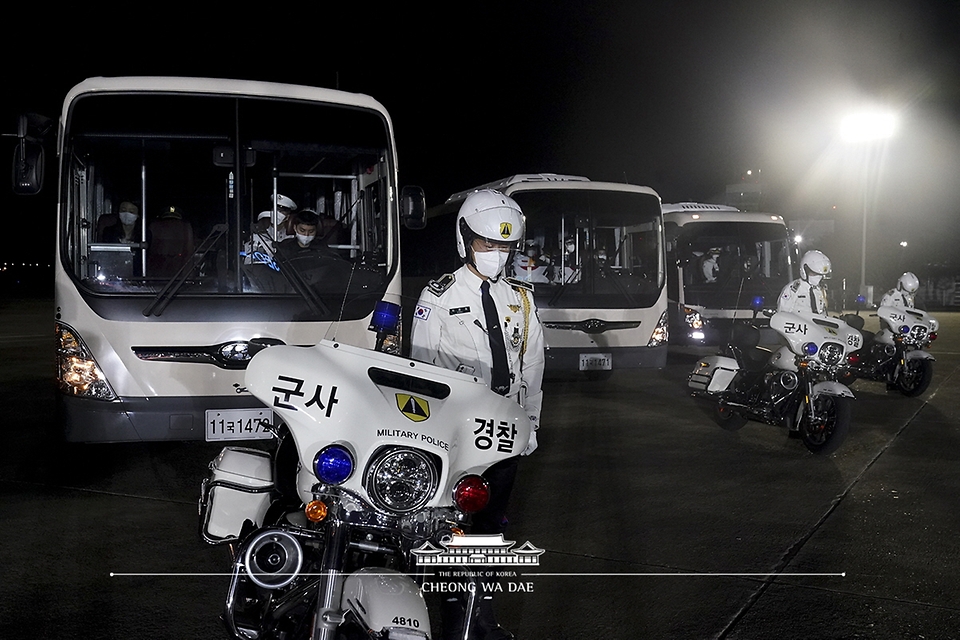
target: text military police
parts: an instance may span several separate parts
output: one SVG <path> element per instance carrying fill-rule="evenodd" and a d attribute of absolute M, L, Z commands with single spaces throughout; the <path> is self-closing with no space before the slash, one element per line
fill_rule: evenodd
<path fill-rule="evenodd" d="M 524 238 L 524 218 L 519 206 L 513 199 L 496 191 L 487 189 L 474 192 L 466 197 L 457 216 L 455 232 L 458 252 L 464 265 L 456 271 L 430 282 L 421 294 L 414 316 L 411 339 L 411 356 L 415 359 L 480 377 L 489 383 L 493 391 L 514 399 L 523 407 L 533 426 L 529 442 L 522 455 L 528 455 L 536 449 L 542 398 L 541 384 L 544 366 L 544 351 L 542 329 L 533 299 L 532 285 L 503 276 L 504 268 Z M 495 534 L 504 532 L 506 508 L 516 474 L 517 456 L 492 466 L 484 475 L 490 486 L 491 496 L 488 506 L 474 516 L 471 534 Z M 489 639 L 511 637 L 496 624 L 491 602 L 484 597 L 473 617 L 478 628 L 472 629 L 470 636 Z M 452 600 L 443 603 L 444 633 L 458 632 L 465 614 L 464 603 Z"/>

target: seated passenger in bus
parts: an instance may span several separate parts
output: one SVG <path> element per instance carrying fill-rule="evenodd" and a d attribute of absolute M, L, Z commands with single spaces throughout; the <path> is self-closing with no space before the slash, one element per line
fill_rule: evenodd
<path fill-rule="evenodd" d="M 120 203 L 117 213 L 107 213 L 100 216 L 97 223 L 96 241 L 104 243 L 118 243 L 133 244 L 142 242 L 139 209 L 133 202 L 125 201 Z"/>
<path fill-rule="evenodd" d="M 720 248 L 711 248 L 708 252 L 702 255 L 700 261 L 700 272 L 703 278 L 703 282 L 708 283 L 713 283 L 718 280 L 720 273 L 720 267 L 719 260 L 721 253 Z"/>
<path fill-rule="evenodd" d="M 318 256 L 337 256 L 322 240 L 316 239 L 321 219 L 317 213 L 309 209 L 303 209 L 294 214 L 292 222 L 293 237 L 288 238 L 277 244 L 277 253 L 287 260 L 291 259 Z"/>
<path fill-rule="evenodd" d="M 540 250 L 540 248 L 534 241 L 527 241 L 524 252 L 517 252 L 514 257 L 513 272 L 514 277 L 522 281 L 533 283 L 546 283 L 550 281 L 548 275 L 549 267 L 549 263 Z"/>

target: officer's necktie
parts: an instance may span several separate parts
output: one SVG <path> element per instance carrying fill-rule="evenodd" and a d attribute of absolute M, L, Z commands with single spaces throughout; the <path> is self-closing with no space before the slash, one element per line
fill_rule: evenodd
<path fill-rule="evenodd" d="M 504 340 L 498 312 L 495 304 L 489 292 L 490 285 L 489 281 L 484 280 L 481 285 L 481 297 L 493 363 L 491 374 L 491 389 L 502 395 L 506 395 L 509 389 L 509 371 Z"/>

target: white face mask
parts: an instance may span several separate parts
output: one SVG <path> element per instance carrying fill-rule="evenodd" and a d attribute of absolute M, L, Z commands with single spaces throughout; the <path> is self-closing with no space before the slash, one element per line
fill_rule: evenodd
<path fill-rule="evenodd" d="M 296 237 L 299 243 L 304 246 L 308 245 L 314 240 L 315 236 L 308 235 L 296 234 Z"/>
<path fill-rule="evenodd" d="M 119 216 L 122 223 L 126 225 L 132 225 L 138 220 L 138 215 L 134 213 L 127 211 L 120 211 Z"/>
<path fill-rule="evenodd" d="M 495 251 L 478 252 L 474 251 L 474 266 L 480 274 L 488 278 L 496 278 L 502 271 L 507 262 L 509 256 L 509 252 Z"/>

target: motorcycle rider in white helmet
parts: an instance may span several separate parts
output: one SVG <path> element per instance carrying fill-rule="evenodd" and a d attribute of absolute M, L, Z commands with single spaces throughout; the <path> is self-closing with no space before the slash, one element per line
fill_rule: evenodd
<path fill-rule="evenodd" d="M 911 272 L 905 272 L 900 277 L 895 288 L 885 293 L 880 302 L 880 306 L 888 306 L 909 309 L 915 308 L 915 300 L 914 295 L 919 287 L 919 280 L 916 275 Z"/>
<path fill-rule="evenodd" d="M 415 311 L 411 336 L 411 358 L 481 377 L 498 393 L 516 400 L 526 411 L 534 430 L 525 449 L 514 451 L 518 455 L 528 455 L 536 449 L 542 398 L 541 384 L 544 365 L 544 351 L 542 329 L 535 306 L 531 284 L 504 277 L 504 269 L 524 238 L 525 222 L 519 205 L 512 199 L 492 189 L 475 191 L 466 197 L 457 216 L 455 233 L 458 253 L 464 265 L 456 271 L 432 281 L 424 288 Z M 502 534 L 505 526 L 504 514 L 515 478 L 518 460 L 516 456 L 492 466 L 484 475 L 491 488 L 490 504 L 474 516 L 470 532 L 474 534 Z M 477 588 L 473 628 L 469 637 L 489 640 L 513 637 L 496 624 L 489 593 Z M 445 598 L 442 609 L 444 637 L 461 637 L 469 593 L 457 593 Z M 484 308 L 484 288 L 494 303 Z"/>
<path fill-rule="evenodd" d="M 827 300 L 823 282 L 831 276 L 831 261 L 821 251 L 811 250 L 804 254 L 800 262 L 800 277 L 788 284 L 782 289 L 778 302 L 778 311 L 795 313 L 806 316 L 827 314 Z"/>

